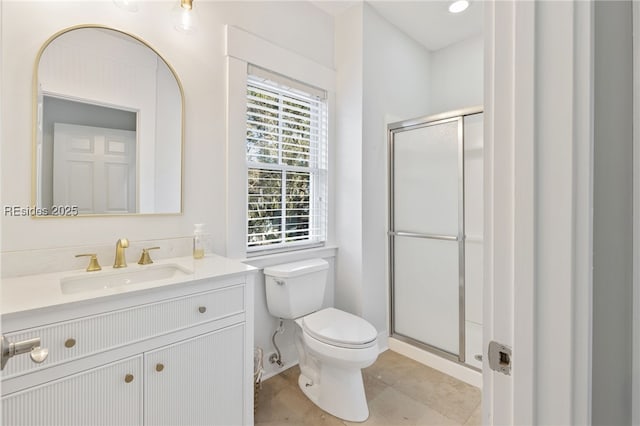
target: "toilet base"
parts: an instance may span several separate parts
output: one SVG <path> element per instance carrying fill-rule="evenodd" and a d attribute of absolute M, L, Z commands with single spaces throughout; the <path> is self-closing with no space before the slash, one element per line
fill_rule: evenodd
<path fill-rule="evenodd" d="M 315 383 L 309 378 L 303 374 L 299 375 L 298 384 L 304 394 L 321 409 L 341 419 L 353 422 L 364 422 L 370 416 L 365 394 L 361 370 L 337 368 L 324 365 L 321 371 L 319 381 Z"/>

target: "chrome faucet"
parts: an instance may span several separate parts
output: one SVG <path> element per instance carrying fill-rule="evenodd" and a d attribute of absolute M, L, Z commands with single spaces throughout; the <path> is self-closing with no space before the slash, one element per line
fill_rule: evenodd
<path fill-rule="evenodd" d="M 122 268 L 127 267 L 126 259 L 124 253 L 124 249 L 129 247 L 128 239 L 122 238 L 117 240 L 116 245 L 116 250 L 115 259 L 114 263 L 113 268 Z"/>

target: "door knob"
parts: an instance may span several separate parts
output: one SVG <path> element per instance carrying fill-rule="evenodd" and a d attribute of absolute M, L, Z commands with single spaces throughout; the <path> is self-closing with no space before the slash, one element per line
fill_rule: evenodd
<path fill-rule="evenodd" d="M 33 362 L 38 363 L 42 363 L 48 356 L 49 352 L 47 348 L 36 347 L 30 351 L 30 356 Z"/>
<path fill-rule="evenodd" d="M 8 341 L 3 335 L 0 342 L 0 351 L 1 355 L 0 364 L 0 370 L 3 370 L 8 360 L 14 356 L 26 353 L 30 353 L 31 358 L 33 362 L 40 363 L 44 362 L 48 355 L 48 349 L 40 347 L 41 341 L 39 337 L 13 343 Z"/>

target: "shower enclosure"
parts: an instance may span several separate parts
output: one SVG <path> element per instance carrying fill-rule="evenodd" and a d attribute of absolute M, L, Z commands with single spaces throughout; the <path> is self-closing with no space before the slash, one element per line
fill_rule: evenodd
<path fill-rule="evenodd" d="M 480 368 L 481 364 L 476 356 L 481 354 L 482 326 L 482 108 L 470 108 L 463 110 L 395 123 L 389 125 L 389 184 L 390 192 L 389 215 L 390 292 L 391 336 L 457 362 Z"/>

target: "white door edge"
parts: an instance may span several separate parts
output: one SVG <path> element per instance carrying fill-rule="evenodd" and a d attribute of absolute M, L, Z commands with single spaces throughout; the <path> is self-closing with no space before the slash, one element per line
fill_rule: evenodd
<path fill-rule="evenodd" d="M 588 424 L 590 417 L 591 290 L 592 192 L 592 103 L 592 4 L 588 2 L 544 2 L 490 1 L 485 3 L 485 226 L 483 424 L 533 424 L 546 422 Z M 493 339 L 513 349 L 513 368 L 510 376 L 491 371 L 486 359 L 488 343 Z M 539 49 L 549 46 L 552 39 L 557 49 Z M 556 216 L 552 208 L 559 201 Z M 550 344 L 556 351 L 544 349 Z M 566 124 L 559 117 L 568 117 Z"/>

